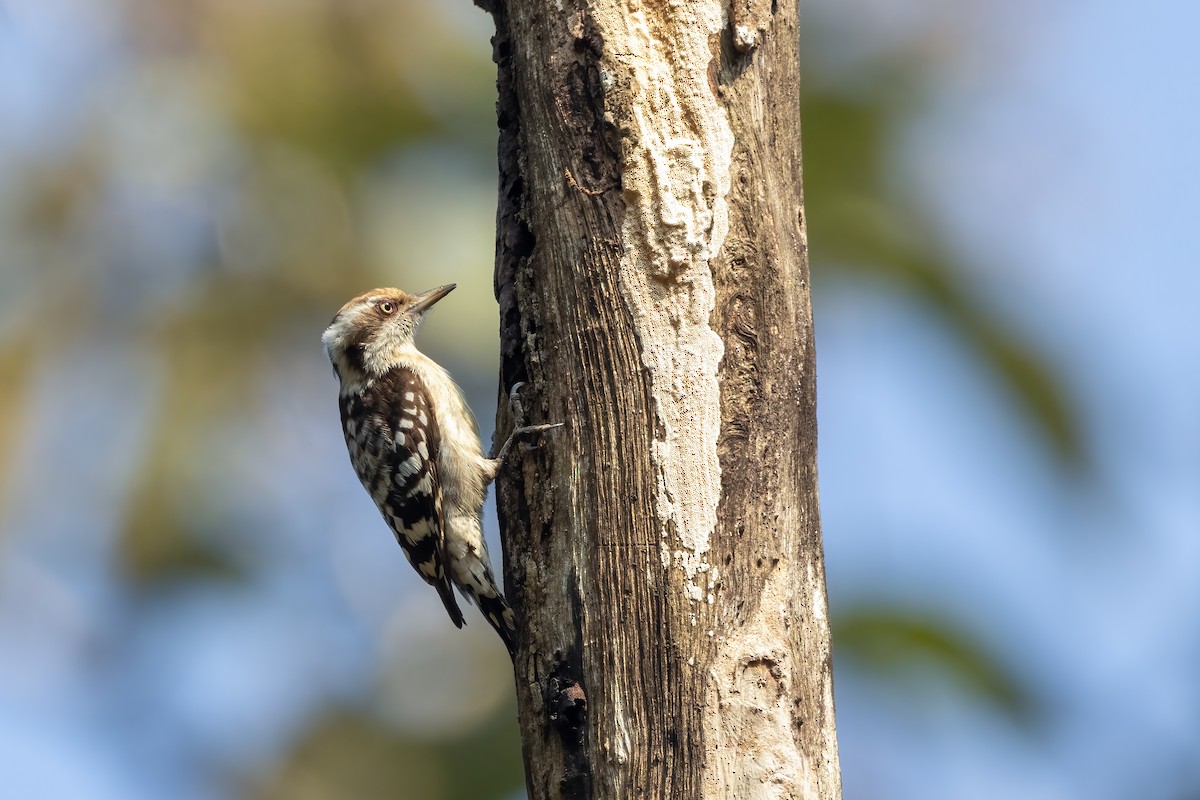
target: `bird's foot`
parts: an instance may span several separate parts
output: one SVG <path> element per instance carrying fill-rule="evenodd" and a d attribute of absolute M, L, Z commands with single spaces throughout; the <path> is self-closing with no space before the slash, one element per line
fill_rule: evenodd
<path fill-rule="evenodd" d="M 509 405 L 516 427 L 496 453 L 493 458 L 499 464 L 503 463 L 511 452 L 511 449 L 515 442 L 524 437 L 541 433 L 556 428 L 563 427 L 563 423 L 524 425 L 525 419 L 524 409 L 519 396 L 520 388 L 524 386 L 524 382 L 517 382 L 512 388 L 509 395 Z"/>

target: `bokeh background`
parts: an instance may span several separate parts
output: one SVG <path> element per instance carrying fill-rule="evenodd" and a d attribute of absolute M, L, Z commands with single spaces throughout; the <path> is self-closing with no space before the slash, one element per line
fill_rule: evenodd
<path fill-rule="evenodd" d="M 344 299 L 374 285 L 460 284 L 424 327 L 423 346 L 459 377 L 489 438 L 495 401 L 497 315 L 491 291 L 495 177 L 494 79 L 487 17 L 464 0 L 0 0 L 0 796 L 44 800 L 206 800 L 218 798 L 521 798 L 522 783 L 512 690 L 503 649 L 479 619 L 458 633 L 404 561 L 349 468 L 338 428 L 334 383 L 318 334 Z M 1197 325 L 1198 56 L 1195 7 L 1181 2 L 1139 5 L 1110 0 L 810 0 L 803 8 L 805 172 L 816 293 L 822 498 L 835 644 L 838 719 L 846 800 L 1200 798 L 1200 346 Z"/>

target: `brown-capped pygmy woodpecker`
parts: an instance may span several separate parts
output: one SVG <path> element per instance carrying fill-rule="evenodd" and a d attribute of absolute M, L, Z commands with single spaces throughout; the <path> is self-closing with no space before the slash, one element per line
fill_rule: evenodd
<path fill-rule="evenodd" d="M 483 453 L 474 418 L 461 392 L 447 371 L 416 348 L 413 335 L 427 310 L 456 287 L 453 283 L 418 294 L 409 294 L 394 288 L 377 288 L 353 298 L 342 307 L 323 334 L 322 341 L 340 383 L 340 411 L 344 435 L 352 465 L 418 574 L 435 588 L 456 627 L 465 623 L 451 586 L 456 586 L 480 608 L 511 654 L 515 651 L 516 623 L 512 610 L 497 588 L 483 535 L 482 513 L 488 485 L 494 480 L 516 437 L 560 426 L 544 425 L 517 427 L 493 458 Z"/>

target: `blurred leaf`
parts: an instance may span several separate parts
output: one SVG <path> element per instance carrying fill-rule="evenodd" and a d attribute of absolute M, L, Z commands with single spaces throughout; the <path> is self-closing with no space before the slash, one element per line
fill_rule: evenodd
<path fill-rule="evenodd" d="M 933 221 L 923 216 L 919 205 L 895 190 L 887 172 L 887 147 L 912 110 L 901 100 L 910 94 L 899 88 L 891 94 L 858 95 L 811 93 L 804 97 L 805 175 L 809 227 L 817 279 L 825 271 L 840 269 L 897 285 L 938 313 L 965 344 L 995 374 L 1061 466 L 1075 472 L 1088 466 L 1084 439 L 1063 385 L 1039 353 L 1001 322 L 966 289 L 940 243 Z M 895 77 L 882 85 L 900 83 Z"/>
<path fill-rule="evenodd" d="M 887 607 L 868 606 L 841 613 L 832 621 L 836 657 L 851 659 L 882 680 L 891 683 L 920 672 L 935 672 L 951 679 L 969 696 L 1003 713 L 1014 721 L 1022 724 L 1035 721 L 1039 704 L 1022 683 L 965 632 L 957 629 L 947 621 L 916 612 L 897 611 Z"/>
<path fill-rule="evenodd" d="M 886 158 L 885 146 L 893 135 L 897 115 L 883 105 L 878 97 L 862 98 L 806 87 L 802 94 L 801 114 L 804 153 L 808 154 L 804 166 L 806 194 L 816 191 L 821 197 L 823 203 L 845 194 L 875 194 L 880 187 Z M 808 212 L 819 210 L 820 204 L 814 202 Z"/>
<path fill-rule="evenodd" d="M 508 798 L 524 787 L 524 770 L 517 721 L 515 698 L 513 696 L 487 724 L 465 731 L 462 737 L 437 742 L 438 756 L 446 771 L 451 798 L 480 798 Z M 469 754 L 471 769 L 461 769 L 464 753 Z"/>
<path fill-rule="evenodd" d="M 514 708 L 506 704 L 503 713 L 485 725 L 462 736 L 436 741 L 414 738 L 386 726 L 374 718 L 353 710 L 337 710 L 316 721 L 301 737 L 272 774 L 242 794 L 255 800 L 330 800 L 335 797 L 374 800 L 480 800 L 510 797 L 523 786 L 523 775 Z"/>
<path fill-rule="evenodd" d="M 1078 473 L 1089 467 L 1084 435 L 1074 410 L 1069 403 L 1065 389 L 1049 364 L 1042 360 L 1037 352 L 1018 339 L 1015 334 L 983 316 L 962 318 L 959 325 L 985 362 L 991 365 L 1007 388 L 1036 424 L 1058 458 L 1059 464 Z M 969 315 L 970 309 L 958 305 L 954 310 Z"/>
<path fill-rule="evenodd" d="M 292 4 L 248 4 L 240 2 L 212 2 L 207 41 L 227 67 L 235 117 L 255 137 L 284 139 L 344 171 L 352 172 L 411 138 L 438 134 L 441 129 L 378 46 L 378 17 L 354 11 L 354 5 L 339 2 Z"/>
<path fill-rule="evenodd" d="M 218 547 L 195 536 L 183 524 L 178 511 L 159 499 L 143 500 L 133 505 L 133 511 L 119 540 L 118 557 L 125 575 L 136 585 L 152 585 L 184 580 L 198 577 L 228 579 L 240 578 L 244 574 L 242 568 Z"/>
<path fill-rule="evenodd" d="M 374 720 L 351 711 L 337 711 L 319 720 L 303 734 L 270 778 L 248 795 L 259 800 L 330 800 L 334 798 L 361 798 L 365 800 L 392 798 L 399 800 L 426 798 L 433 800 L 447 797 L 443 777 L 429 747 L 415 747 L 394 732 L 381 726 Z"/>
<path fill-rule="evenodd" d="M 0 351 L 0 488 L 8 485 L 7 477 L 18 439 L 19 425 L 25 412 L 25 395 L 22 389 L 29 386 L 28 376 L 34 363 L 35 347 L 31 337 L 25 336 L 6 344 Z"/>
<path fill-rule="evenodd" d="M 103 156 L 94 140 L 86 137 L 78 148 L 54 159 L 38 160 L 32 159 L 20 165 L 21 192 L 18 196 L 20 225 L 29 231 L 47 236 L 61 235 L 79 215 L 81 208 L 86 208 L 100 193 L 103 168 Z"/>

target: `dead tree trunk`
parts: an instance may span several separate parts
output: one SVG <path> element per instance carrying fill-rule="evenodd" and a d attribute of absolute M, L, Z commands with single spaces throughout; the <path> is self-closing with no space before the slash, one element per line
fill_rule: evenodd
<path fill-rule="evenodd" d="M 515 670 L 530 798 L 838 798 L 840 783 L 833 712 L 829 636 L 817 496 L 814 361 L 801 181 L 797 10 L 793 4 L 756 0 L 480 0 L 496 21 L 500 175 L 496 288 L 501 310 L 502 391 L 521 381 L 528 422 L 563 421 L 567 426 L 502 474 L 497 490 L 508 590 L 523 628 Z"/>

